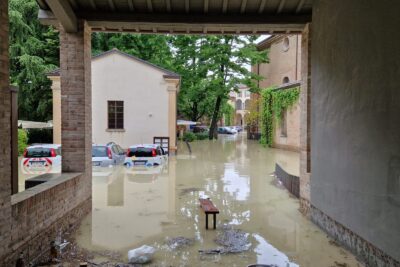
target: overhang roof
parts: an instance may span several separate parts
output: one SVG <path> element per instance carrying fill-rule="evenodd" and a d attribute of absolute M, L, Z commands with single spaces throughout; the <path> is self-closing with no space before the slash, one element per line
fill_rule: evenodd
<path fill-rule="evenodd" d="M 163 77 L 167 79 L 180 79 L 181 76 L 178 74 L 151 63 L 134 56 L 121 51 L 115 48 L 104 52 L 92 57 L 92 60 L 104 57 L 111 54 L 118 54 L 128 58 L 132 60 L 137 61 L 151 67 L 156 69 L 164 73 Z M 60 76 L 60 69 L 58 68 L 48 73 L 47 74 L 48 77 Z"/>
<path fill-rule="evenodd" d="M 313 0 L 36 0 L 40 6 L 39 17 L 43 23 L 58 25 L 59 21 L 67 32 L 77 32 L 77 21 L 81 19 L 86 20 L 93 31 L 156 33 L 189 34 L 271 34 L 300 33 L 305 24 L 311 21 L 312 6 Z"/>

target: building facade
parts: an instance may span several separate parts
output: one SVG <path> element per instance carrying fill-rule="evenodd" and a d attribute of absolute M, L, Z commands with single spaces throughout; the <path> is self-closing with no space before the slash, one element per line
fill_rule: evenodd
<path fill-rule="evenodd" d="M 229 101 L 234 108 L 235 110 L 234 125 L 238 126 L 242 126 L 245 127 L 246 125 L 246 120 L 245 118 L 249 110 L 251 98 L 251 94 L 249 88 L 245 85 L 240 84 L 239 86 L 238 84 L 238 92 L 233 92 L 235 91 L 230 92 L 229 97 Z"/>
<path fill-rule="evenodd" d="M 112 141 L 118 143 L 124 148 L 137 144 L 153 143 L 153 137 L 168 137 L 170 141 L 170 153 L 176 151 L 176 97 L 180 82 L 180 76 L 174 73 L 122 52 L 114 49 L 92 57 L 92 142 L 98 144 L 105 144 Z M 54 143 L 61 143 L 61 104 L 62 93 L 60 89 L 59 74 L 57 70 L 47 76 L 52 80 L 53 102 Z"/>
<path fill-rule="evenodd" d="M 274 35 L 258 43 L 258 50 L 268 50 L 269 62 L 252 66 L 252 71 L 263 77 L 259 83 L 259 87 L 265 89 L 265 88 L 276 87 L 276 90 L 284 90 L 300 86 L 299 82 L 301 79 L 301 35 Z M 291 150 L 295 151 L 299 151 L 300 145 L 300 104 L 298 100 L 293 106 L 283 111 L 281 122 L 275 122 L 273 137 L 273 147 Z M 252 99 L 257 99 L 258 95 L 252 94 Z M 260 127 L 256 131 L 260 132 Z"/>

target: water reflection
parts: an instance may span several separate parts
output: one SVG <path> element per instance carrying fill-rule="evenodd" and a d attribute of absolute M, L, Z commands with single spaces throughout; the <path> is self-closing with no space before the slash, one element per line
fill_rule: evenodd
<path fill-rule="evenodd" d="M 126 255 L 127 251 L 145 244 L 158 247 L 154 261 L 157 266 L 246 266 L 253 263 L 275 264 L 280 267 L 313 266 L 317 267 L 334 265 L 334 261 L 344 262 L 350 266 L 357 266 L 355 258 L 341 249 L 331 245 L 325 235 L 298 212 L 298 201 L 290 197 L 287 192 L 272 185 L 272 178 L 269 174 L 274 170 L 275 162 L 279 161 L 295 172 L 299 165 L 299 154 L 264 148 L 255 142 L 246 140 L 245 135 L 240 135 L 223 137 L 216 141 L 198 141 L 192 143 L 192 154 L 189 153 L 185 144 L 179 144 L 179 156 L 170 158 L 166 166 L 158 168 L 127 169 L 123 167 L 114 169 L 94 172 L 93 183 L 93 211 L 83 222 L 76 236 L 79 245 L 90 250 L 114 250 Z M 214 241 L 218 232 L 222 230 L 224 224 L 249 233 L 250 251 L 236 254 L 201 256 L 198 251 L 219 247 Z M 205 217 L 199 206 L 199 197 L 209 197 L 220 210 L 217 220 L 218 231 L 205 230 Z M 195 239 L 194 245 L 177 251 L 171 251 L 165 244 L 166 238 L 182 236 Z"/>

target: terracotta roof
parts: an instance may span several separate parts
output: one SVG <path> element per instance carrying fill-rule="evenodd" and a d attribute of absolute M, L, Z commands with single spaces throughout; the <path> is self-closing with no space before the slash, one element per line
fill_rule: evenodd
<path fill-rule="evenodd" d="M 139 58 L 121 51 L 115 48 L 114 48 L 110 50 L 99 54 L 92 57 L 92 60 L 104 57 L 105 56 L 112 54 L 118 54 L 126 57 L 130 59 L 138 61 L 144 64 L 154 68 L 164 73 L 164 77 L 167 78 L 173 78 L 180 79 L 180 75 L 161 67 Z M 58 68 L 48 73 L 47 74 L 48 77 L 60 76 L 60 69 Z"/>

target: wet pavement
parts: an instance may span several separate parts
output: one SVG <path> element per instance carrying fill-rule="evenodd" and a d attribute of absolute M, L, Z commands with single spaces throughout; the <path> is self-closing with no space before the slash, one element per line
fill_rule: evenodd
<path fill-rule="evenodd" d="M 255 141 L 248 141 L 243 134 L 236 136 L 222 136 L 216 141 L 198 141 L 191 143 L 192 154 L 189 154 L 186 144 L 179 144 L 178 156 L 170 158 L 167 166 L 155 168 L 106 168 L 93 170 L 93 202 L 92 213 L 85 218 L 74 236 L 78 246 L 99 255 L 104 255 L 104 251 L 122 256 L 111 261 L 127 263 L 127 251 L 147 244 L 157 249 L 150 266 L 246 266 L 256 263 L 282 267 L 304 267 L 361 266 L 351 253 L 337 245 L 298 211 L 299 201 L 284 190 L 274 185 L 272 174 L 276 161 L 288 172 L 298 176 L 299 154 L 280 150 L 264 148 Z M 205 216 L 199 205 L 198 199 L 209 197 L 220 211 L 217 217 L 217 230 L 205 230 Z M 108 256 L 96 256 L 92 262 L 100 262 L 110 260 Z"/>

